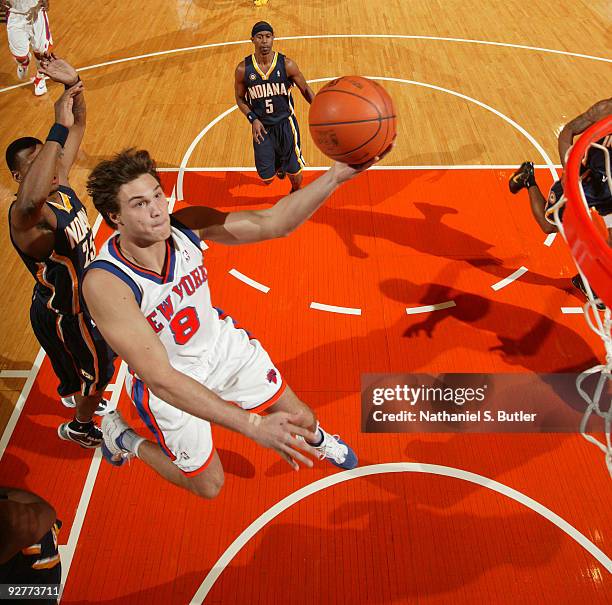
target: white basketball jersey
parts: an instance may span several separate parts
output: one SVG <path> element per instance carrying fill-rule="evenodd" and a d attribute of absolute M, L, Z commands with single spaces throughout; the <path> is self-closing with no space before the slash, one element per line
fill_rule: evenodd
<path fill-rule="evenodd" d="M 184 371 L 195 365 L 201 366 L 215 346 L 220 330 L 219 314 L 211 302 L 207 272 L 204 266 L 200 239 L 190 230 L 172 218 L 171 236 L 166 242 L 166 259 L 161 275 L 133 264 L 123 254 L 120 247 L 120 237 L 117 233 L 104 244 L 95 260 L 87 269 L 102 269 L 111 272 L 130 287 L 151 329 L 157 334 L 167 351 L 170 362 L 175 368 Z"/>

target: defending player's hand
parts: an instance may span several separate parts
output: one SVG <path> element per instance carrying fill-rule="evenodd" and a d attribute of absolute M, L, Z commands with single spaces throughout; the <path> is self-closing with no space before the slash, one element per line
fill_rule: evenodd
<path fill-rule="evenodd" d="M 264 127 L 264 126 L 260 120 L 257 119 L 253 121 L 252 126 L 253 137 L 254 141 L 258 144 L 264 141 L 264 136 L 267 132 Z"/>
<path fill-rule="evenodd" d="M 254 425 L 254 429 L 251 436 L 256 442 L 265 447 L 273 449 L 295 470 L 299 470 L 298 462 L 305 466 L 312 467 L 314 463 L 298 450 L 315 457 L 317 452 L 303 440 L 315 441 L 316 436 L 305 426 L 306 420 L 305 415 L 301 412 L 290 414 L 286 412 L 276 412 L 263 417 L 257 416 L 258 420 Z"/>
<path fill-rule="evenodd" d="M 40 71 L 51 78 L 53 80 L 68 86 L 72 86 L 78 83 L 78 75 L 75 68 L 70 65 L 65 59 L 58 58 L 51 54 L 45 57 L 41 61 L 41 66 Z"/>
<path fill-rule="evenodd" d="M 331 168 L 334 172 L 334 176 L 338 184 L 343 183 L 353 178 L 362 172 L 363 172 L 378 162 L 391 152 L 394 143 L 391 143 L 384 152 L 369 161 L 359 165 L 350 165 L 339 162 L 334 163 Z"/>
<path fill-rule="evenodd" d="M 74 125 L 73 102 L 74 97 L 83 91 L 83 84 L 79 81 L 78 84 L 66 90 L 55 103 L 55 122 L 69 128 Z"/>

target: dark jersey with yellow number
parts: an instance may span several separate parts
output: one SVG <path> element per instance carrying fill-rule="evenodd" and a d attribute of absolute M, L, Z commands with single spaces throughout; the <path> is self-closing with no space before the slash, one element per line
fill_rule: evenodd
<path fill-rule="evenodd" d="M 293 82 L 286 74 L 285 57 L 282 53 L 275 52 L 272 62 L 265 74 L 257 63 L 254 54 L 245 58 L 245 70 L 244 83 L 247 90 L 245 100 L 264 126 L 270 126 L 278 124 L 294 113 L 294 107 L 291 92 Z"/>
<path fill-rule="evenodd" d="M 39 260 L 27 255 L 18 248 L 11 235 L 11 241 L 28 269 L 35 279 L 34 296 L 51 310 L 61 314 L 77 314 L 81 312 L 80 289 L 85 267 L 95 258 L 96 252 L 92 233 L 85 208 L 74 191 L 67 186 L 59 186 L 58 195 L 46 202 L 56 217 L 55 243 L 52 252 L 47 258 Z M 9 209 L 9 225 L 11 213 L 14 203 Z"/>

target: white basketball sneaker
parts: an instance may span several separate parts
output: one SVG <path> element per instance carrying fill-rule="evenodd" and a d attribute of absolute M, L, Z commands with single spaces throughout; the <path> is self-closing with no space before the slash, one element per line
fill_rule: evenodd
<path fill-rule="evenodd" d="M 41 96 L 47 93 L 47 88 L 45 80 L 45 76 L 38 71 L 34 79 L 34 94 L 37 96 Z"/>
<path fill-rule="evenodd" d="M 136 455 L 124 447 L 122 440 L 123 435 L 128 431 L 133 431 L 123 419 L 117 409 L 106 414 L 102 420 L 101 427 L 104 439 L 102 445 L 102 454 L 107 461 L 116 466 L 120 466 Z"/>

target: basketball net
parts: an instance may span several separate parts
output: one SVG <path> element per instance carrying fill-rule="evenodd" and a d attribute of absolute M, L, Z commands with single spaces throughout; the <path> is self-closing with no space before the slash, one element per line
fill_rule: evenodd
<path fill-rule="evenodd" d="M 605 350 L 605 363 L 597 365 L 581 373 L 576 381 L 577 390 L 588 405 L 580 425 L 580 432 L 585 439 L 600 448 L 604 453 L 609 472 L 612 478 L 612 441 L 611 437 L 612 405 L 608 392 L 612 371 L 612 324 L 611 303 L 612 281 L 609 276 L 612 271 L 612 250 L 592 223 L 593 215 L 587 204 L 580 174 L 580 167 L 589 152 L 597 149 L 603 153 L 607 183 L 612 197 L 612 177 L 609 147 L 595 142 L 612 133 L 612 116 L 609 116 L 583 133 L 569 152 L 563 178 L 564 193 L 560 200 L 547 210 L 547 219 L 555 224 L 569 246 L 587 293 L 587 302 L 584 306 L 584 315 L 588 325 L 602 339 Z M 605 441 L 600 441 L 588 432 L 591 417 L 603 419 Z M 595 386 L 587 389 L 585 383 L 589 376 L 594 376 Z M 604 311 L 597 309 L 597 303 L 607 305 Z M 565 212 L 560 211 L 565 207 Z"/>

